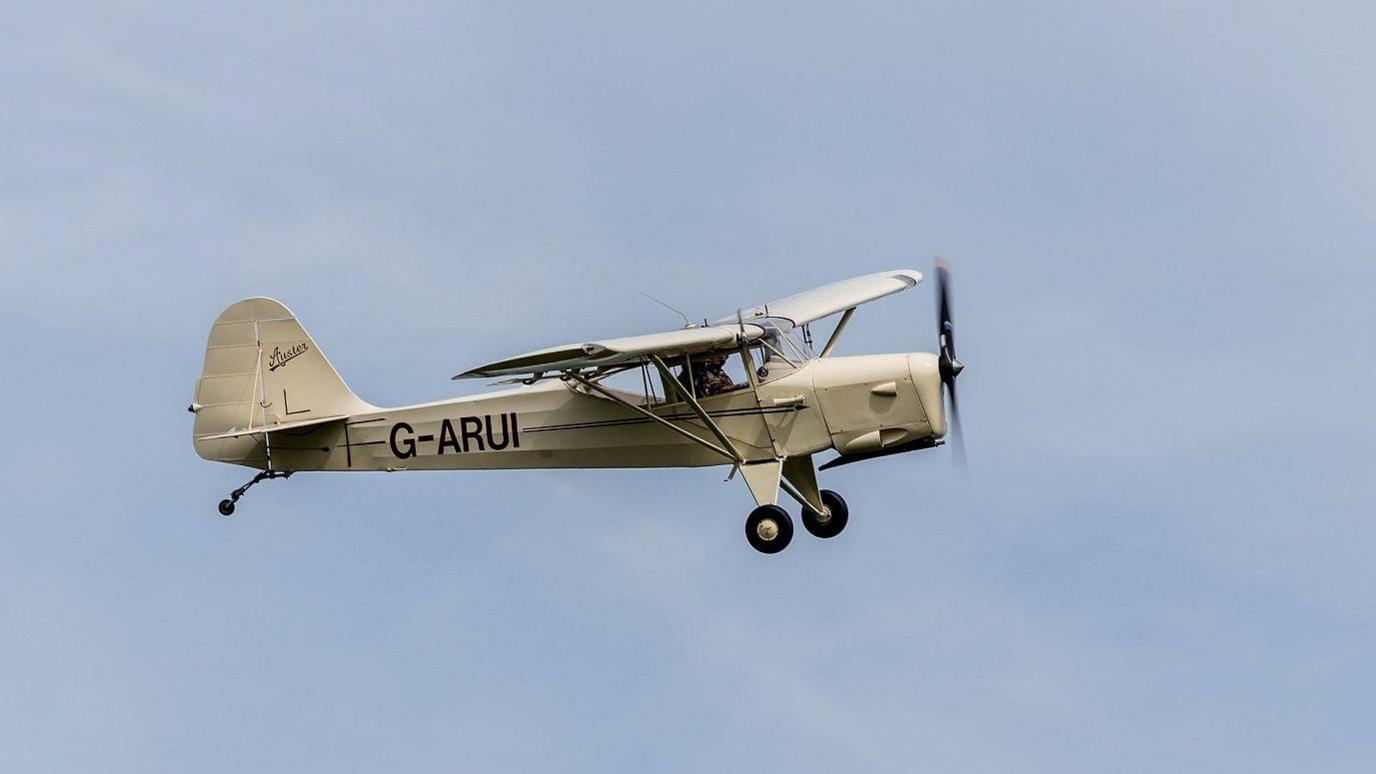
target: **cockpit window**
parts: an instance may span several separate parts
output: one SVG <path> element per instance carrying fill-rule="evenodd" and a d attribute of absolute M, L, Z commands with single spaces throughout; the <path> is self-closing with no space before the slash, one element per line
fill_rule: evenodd
<path fill-rule="evenodd" d="M 760 349 L 762 356 L 761 361 L 762 365 L 773 368 L 784 367 L 797 368 L 815 357 L 805 343 L 792 333 L 784 333 L 775 331 L 766 336 L 762 341 Z"/>
<path fill-rule="evenodd" d="M 678 381 L 685 391 L 691 390 L 695 397 L 702 398 L 729 392 L 747 387 L 749 383 L 740 364 L 741 358 L 737 353 L 718 352 L 702 357 L 694 358 L 690 368 L 680 368 L 678 376 Z"/>
<path fill-rule="evenodd" d="M 794 332 L 789 332 L 779 336 L 785 347 L 785 351 L 792 356 L 796 355 L 797 359 L 802 363 L 815 358 L 815 355 L 805 341 Z"/>
<path fill-rule="evenodd" d="M 685 359 L 681 357 L 671 364 L 677 385 L 665 385 L 667 402 L 677 402 L 682 400 L 679 389 L 700 399 L 748 388 L 751 382 L 739 351 L 727 350 L 710 353 L 693 355 L 690 360 L 691 366 L 684 367 Z M 749 349 L 755 372 L 754 377 L 761 382 L 774 379 L 796 370 L 815 357 L 810 348 L 796 332 L 786 332 L 775 329 L 768 332 L 765 337 L 750 344 Z"/>

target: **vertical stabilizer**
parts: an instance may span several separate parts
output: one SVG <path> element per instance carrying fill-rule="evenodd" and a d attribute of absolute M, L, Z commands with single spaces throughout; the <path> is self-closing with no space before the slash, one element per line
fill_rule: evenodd
<path fill-rule="evenodd" d="M 196 416 L 194 430 L 196 450 L 203 458 L 265 467 L 264 435 L 209 439 L 204 437 L 298 422 L 326 417 L 353 414 L 373 408 L 353 394 L 310 336 L 287 307 L 270 298 L 253 297 L 232 304 L 216 320 L 211 329 L 201 378 L 197 381 L 193 406 Z"/>

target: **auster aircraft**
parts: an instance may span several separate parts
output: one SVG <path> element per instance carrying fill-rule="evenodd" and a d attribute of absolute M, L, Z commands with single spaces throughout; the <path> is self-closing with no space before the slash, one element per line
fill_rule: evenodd
<path fill-rule="evenodd" d="M 271 298 L 247 298 L 229 306 L 213 324 L 193 405 L 195 450 L 205 459 L 257 468 L 260 472 L 218 505 L 225 517 L 252 485 L 302 471 L 380 471 L 545 468 L 632 468 L 731 465 L 728 481 L 739 472 L 757 505 L 744 522 L 748 543 L 762 553 L 778 553 L 792 541 L 793 519 L 778 503 L 780 490 L 799 503 L 804 527 L 820 539 L 837 536 L 848 523 L 848 507 L 839 493 L 819 488 L 813 456 L 832 448 L 839 454 L 820 469 L 942 445 L 948 429 L 943 393 L 949 396 L 956 455 L 961 454 L 955 380 L 964 367 L 956 357 L 951 316 L 949 266 L 936 262 L 939 352 L 835 357 L 834 350 L 858 305 L 917 286 L 923 276 L 914 270 L 895 270 L 844 280 L 716 320 L 668 332 L 558 346 L 475 367 L 453 378 L 506 378 L 507 390 L 399 408 L 375 408 L 354 395 L 289 309 Z M 820 352 L 813 354 L 811 323 L 841 314 Z M 723 366 L 734 357 L 745 378 L 736 385 Z M 639 381 L 636 390 L 612 382 Z"/>

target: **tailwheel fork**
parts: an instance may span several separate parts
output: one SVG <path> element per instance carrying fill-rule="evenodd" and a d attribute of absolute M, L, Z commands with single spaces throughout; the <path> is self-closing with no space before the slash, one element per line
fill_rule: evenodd
<path fill-rule="evenodd" d="M 281 471 L 268 469 L 261 471 L 247 483 L 231 492 L 229 498 L 219 501 L 218 510 L 221 515 L 227 517 L 233 514 L 235 510 L 235 503 L 252 487 L 262 481 L 280 478 L 284 479 L 290 477 L 294 471 Z"/>

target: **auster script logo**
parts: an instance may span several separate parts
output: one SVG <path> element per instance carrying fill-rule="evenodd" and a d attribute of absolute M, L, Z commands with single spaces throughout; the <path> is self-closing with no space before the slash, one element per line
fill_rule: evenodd
<path fill-rule="evenodd" d="M 302 342 L 288 348 L 285 352 L 279 347 L 275 347 L 268 357 L 269 371 L 273 371 L 286 364 L 293 359 L 307 352 L 309 348 L 306 343 Z"/>

